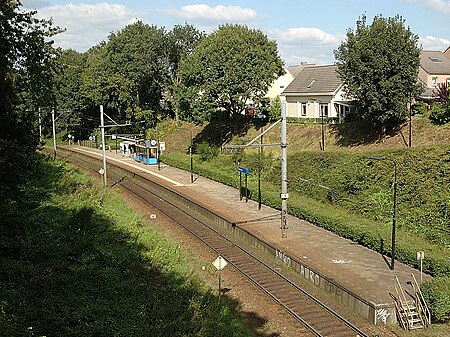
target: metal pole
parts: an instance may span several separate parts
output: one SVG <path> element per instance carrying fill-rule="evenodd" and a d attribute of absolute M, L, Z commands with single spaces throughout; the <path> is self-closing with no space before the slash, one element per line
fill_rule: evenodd
<path fill-rule="evenodd" d="M 281 117 L 282 121 L 281 128 L 281 148 L 282 152 L 281 169 L 281 205 L 281 230 L 282 238 L 287 238 L 287 201 L 288 197 L 287 188 L 287 135 L 286 128 L 287 130 L 286 117 L 286 103 L 282 103 L 281 108 Z"/>
<path fill-rule="evenodd" d="M 324 136 L 324 125 L 323 116 L 323 112 L 321 109 L 321 129 L 322 145 L 322 151 L 326 150 L 325 149 Z"/>
<path fill-rule="evenodd" d="M 245 192 L 246 204 L 248 201 L 248 174 L 245 174 Z"/>
<path fill-rule="evenodd" d="M 261 171 L 262 153 L 262 147 L 263 141 L 262 130 L 262 126 L 261 128 L 260 145 L 261 145 L 259 149 L 258 171 L 258 210 L 261 210 L 261 205 L 262 203 L 261 198 L 262 200 L 261 191 Z"/>
<path fill-rule="evenodd" d="M 258 164 L 258 210 L 261 210 L 261 203 L 262 205 L 261 198 L 261 153 L 260 156 Z"/>
<path fill-rule="evenodd" d="M 38 113 L 39 129 L 39 141 L 42 142 L 42 126 L 41 115 L 41 111 L 39 107 L 38 109 Z"/>
<path fill-rule="evenodd" d="M 158 134 L 157 145 L 157 164 L 158 170 L 161 170 L 160 159 L 160 153 L 161 155 L 160 148 L 160 141 L 159 136 Z"/>
<path fill-rule="evenodd" d="M 52 110 L 52 125 L 53 141 L 54 155 L 55 160 L 56 158 L 56 138 L 55 121 L 55 112 L 53 108 Z"/>
<path fill-rule="evenodd" d="M 239 175 L 240 179 L 239 177 L 239 193 L 240 201 L 242 201 L 242 172 L 240 172 Z"/>
<path fill-rule="evenodd" d="M 409 147 L 412 147 L 412 96 L 410 93 L 409 116 Z"/>
<path fill-rule="evenodd" d="M 391 247 L 392 245 L 391 258 L 391 270 L 394 270 L 395 252 L 395 242 L 396 222 L 396 207 L 397 187 L 397 168 L 395 160 L 391 159 L 394 165 L 394 184 L 393 189 L 394 187 L 393 198 L 394 196 L 393 205 L 393 212 L 392 233 L 392 240 Z"/>
<path fill-rule="evenodd" d="M 190 164 L 190 178 L 192 184 L 194 182 L 193 173 L 193 165 L 192 148 L 192 137 L 191 139 L 191 144 L 189 148 Z"/>
<path fill-rule="evenodd" d="M 100 120 L 101 126 L 100 124 L 101 131 L 102 141 L 102 145 L 103 165 L 103 178 L 104 186 L 107 186 L 107 182 L 106 163 L 106 154 L 105 147 L 106 149 L 105 142 L 105 133 L 104 120 L 103 105 L 100 105 Z"/>

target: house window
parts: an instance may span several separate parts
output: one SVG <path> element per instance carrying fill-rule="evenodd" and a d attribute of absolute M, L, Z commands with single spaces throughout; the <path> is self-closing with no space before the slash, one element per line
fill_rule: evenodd
<path fill-rule="evenodd" d="M 442 60 L 438 57 L 429 57 L 429 59 L 433 62 L 442 62 Z"/>
<path fill-rule="evenodd" d="M 306 116 L 307 109 L 307 105 L 306 103 L 302 103 L 301 106 L 301 114 L 302 116 Z"/>
<path fill-rule="evenodd" d="M 438 80 L 438 77 L 432 77 L 432 87 L 437 87 L 438 82 L 439 84 Z"/>
<path fill-rule="evenodd" d="M 328 104 L 320 104 L 320 117 L 328 117 Z"/>

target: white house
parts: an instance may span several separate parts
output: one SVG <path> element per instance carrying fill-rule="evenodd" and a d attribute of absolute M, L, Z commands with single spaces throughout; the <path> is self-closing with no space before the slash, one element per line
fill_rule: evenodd
<path fill-rule="evenodd" d="M 282 100 L 285 100 L 287 109 L 287 117 L 308 118 L 334 118 L 337 122 L 342 122 L 345 116 L 350 110 L 350 101 L 346 99 L 343 89 L 343 84 L 338 75 L 336 65 L 324 65 L 326 66 L 305 67 L 301 71 L 282 93 Z"/>
<path fill-rule="evenodd" d="M 283 92 L 286 88 L 304 68 L 309 67 L 315 66 L 315 64 L 310 64 L 302 61 L 300 65 L 295 65 L 285 68 L 285 74 L 281 76 L 273 82 L 266 95 L 266 96 L 272 100 L 279 96 L 281 96 Z"/>

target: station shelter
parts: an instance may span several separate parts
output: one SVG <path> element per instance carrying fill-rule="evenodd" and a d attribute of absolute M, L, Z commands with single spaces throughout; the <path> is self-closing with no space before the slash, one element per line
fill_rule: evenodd
<path fill-rule="evenodd" d="M 153 165 L 158 164 L 159 156 L 158 146 L 158 142 L 154 140 L 146 140 L 145 142 L 144 140 L 144 144 L 145 145 L 135 144 L 135 160 L 139 162 L 143 162 L 145 164 L 149 165 Z"/>

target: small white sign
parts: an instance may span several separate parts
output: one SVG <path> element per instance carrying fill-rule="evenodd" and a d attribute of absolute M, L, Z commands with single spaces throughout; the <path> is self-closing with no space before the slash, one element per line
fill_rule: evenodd
<path fill-rule="evenodd" d="M 161 142 L 159 143 L 160 151 L 165 151 L 165 142 Z"/>
<path fill-rule="evenodd" d="M 157 215 L 155 214 L 150 214 L 150 219 L 156 219 L 157 217 Z"/>
<path fill-rule="evenodd" d="M 115 135 L 113 135 L 111 136 L 112 140 L 118 139 L 117 138 L 117 136 Z"/>
<path fill-rule="evenodd" d="M 423 251 L 419 251 L 418 253 L 417 251 L 417 260 L 419 260 L 419 261 L 424 259 L 424 253 Z"/>
<path fill-rule="evenodd" d="M 220 256 L 212 263 L 217 270 L 221 270 L 224 269 L 227 264 L 228 264 L 226 260 L 221 256 Z"/>
<path fill-rule="evenodd" d="M 100 175 L 103 175 L 105 172 L 103 168 L 102 168 L 98 171 Z"/>

